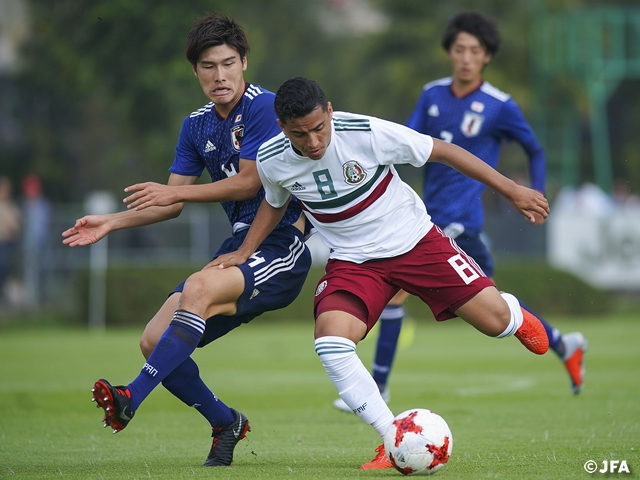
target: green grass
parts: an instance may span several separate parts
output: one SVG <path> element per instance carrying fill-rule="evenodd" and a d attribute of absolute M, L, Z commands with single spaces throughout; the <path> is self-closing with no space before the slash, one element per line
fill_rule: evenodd
<path fill-rule="evenodd" d="M 101 412 L 89 401 L 91 384 L 101 375 L 116 383 L 126 383 L 137 374 L 143 362 L 137 346 L 140 331 L 111 331 L 101 335 L 75 330 L 37 329 L 0 329 L 0 478 L 71 478 L 94 479 L 137 478 L 401 478 L 394 470 L 359 472 L 358 466 L 371 459 L 380 438 L 354 415 L 338 412 L 330 406 L 336 395 L 313 350 L 312 321 L 274 322 L 257 320 L 194 354 L 205 380 L 223 401 L 247 414 L 253 431 L 237 446 L 234 463 L 230 468 L 205 469 L 201 466 L 210 446 L 209 426 L 194 410 L 187 408 L 160 387 L 149 396 L 128 428 L 116 436 L 101 427 Z M 568 379 L 559 360 L 552 354 L 536 358 L 512 338 L 501 340 L 487 338 L 457 320 L 447 322 L 419 321 L 405 329 L 391 382 L 391 409 L 397 413 L 412 407 L 431 408 L 448 421 L 454 436 L 453 454 L 447 466 L 436 477 L 444 479 L 494 478 L 513 479 L 589 478 L 582 465 L 588 460 L 625 459 L 635 477 L 640 470 L 640 322 L 632 316 L 576 319 L 552 319 L 563 331 L 582 330 L 589 339 L 586 388 L 579 396 L 571 396 Z M 371 363 L 375 334 L 359 345 L 359 353 L 367 366 Z"/>

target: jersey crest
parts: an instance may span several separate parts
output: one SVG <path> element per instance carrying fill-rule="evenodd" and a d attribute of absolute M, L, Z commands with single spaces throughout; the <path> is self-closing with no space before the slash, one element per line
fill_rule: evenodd
<path fill-rule="evenodd" d="M 354 159 L 343 164 L 343 174 L 346 182 L 353 185 L 356 185 L 362 182 L 367 176 L 366 172 L 364 170 Z"/>
<path fill-rule="evenodd" d="M 440 114 L 439 110 L 438 105 L 434 103 L 434 104 L 431 105 L 428 110 L 428 115 L 432 117 L 438 117 Z"/>
<path fill-rule="evenodd" d="M 466 111 L 460 127 L 461 132 L 468 138 L 477 136 L 479 133 L 481 128 L 484 121 L 484 117 L 477 113 Z"/>
<path fill-rule="evenodd" d="M 243 124 L 237 125 L 232 128 L 230 132 L 231 136 L 231 140 L 233 147 L 235 151 L 239 152 L 241 148 L 244 130 L 244 126 Z"/>

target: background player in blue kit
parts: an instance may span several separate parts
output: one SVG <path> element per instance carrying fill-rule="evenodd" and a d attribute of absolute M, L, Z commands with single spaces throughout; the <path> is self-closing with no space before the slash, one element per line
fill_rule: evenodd
<path fill-rule="evenodd" d="M 195 22 L 187 38 L 186 55 L 209 103 L 187 117 L 182 126 L 168 184 L 142 183 L 127 188 L 129 209 L 115 214 L 86 216 L 76 221 L 75 226 L 63 233 L 65 243 L 72 247 L 94 243 L 115 230 L 145 225 L 177 217 L 186 202 L 220 201 L 233 227 L 233 236 L 225 240 L 214 257 L 237 249 L 242 243 L 264 194 L 255 163 L 258 147 L 279 132 L 274 110 L 274 94 L 244 81 L 249 45 L 243 29 L 229 17 L 209 14 Z M 116 432 L 125 428 L 144 399 L 160 382 L 173 394 L 189 406 L 197 409 L 211 424 L 213 441 L 205 466 L 231 465 L 235 446 L 250 430 L 247 418 L 218 399 L 200 378 L 198 367 L 191 357 L 195 348 L 204 346 L 264 312 L 285 307 L 297 297 L 309 271 L 311 256 L 303 241 L 304 220 L 298 205 L 291 202 L 278 226 L 245 264 L 225 270 L 206 268 L 192 275 L 175 289 L 144 330 L 140 343 L 146 362 L 137 378 L 126 386 L 112 386 L 103 378 L 94 383 L 93 398 L 105 411 L 104 423 Z M 211 176 L 212 184 L 194 185 L 205 168 Z"/>
<path fill-rule="evenodd" d="M 523 147 L 529 159 L 531 187 L 541 192 L 545 192 L 545 155 L 519 108 L 509 96 L 482 79 L 483 70 L 498 50 L 500 39 L 495 23 L 490 19 L 476 12 L 461 12 L 452 17 L 445 29 L 442 42 L 452 66 L 452 76 L 427 83 L 407 125 L 417 131 L 463 147 L 496 168 L 499 158 L 502 140 L 515 140 Z M 427 163 L 424 168 L 423 199 L 434 223 L 475 259 L 487 276 L 493 276 L 493 261 L 481 237 L 484 216 L 481 198 L 485 186 L 445 165 L 437 163 Z M 377 349 L 373 366 L 373 375 L 385 399 L 390 399 L 387 383 L 404 315 L 403 303 L 409 295 L 401 291 L 382 312 Z M 572 392 L 576 395 L 582 389 L 584 372 L 582 362 L 587 343 L 583 336 L 576 332 L 563 335 L 541 318 L 549 337 L 551 347 L 562 360 L 570 376 Z M 339 398 L 333 405 L 342 410 L 351 411 Z"/>

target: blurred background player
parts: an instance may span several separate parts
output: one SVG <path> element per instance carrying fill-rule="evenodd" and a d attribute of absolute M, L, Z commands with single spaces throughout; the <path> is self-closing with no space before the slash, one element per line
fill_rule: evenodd
<path fill-rule="evenodd" d="M 13 197 L 13 190 L 11 180 L 5 176 L 0 176 L 0 305 L 3 305 L 5 290 L 5 285 L 7 282 L 11 268 L 15 249 L 19 240 L 22 227 L 22 217 L 20 209 Z"/>
<path fill-rule="evenodd" d="M 545 155 L 516 103 L 505 93 L 483 80 L 483 70 L 498 50 L 500 39 L 495 22 L 479 13 L 469 11 L 459 13 L 452 17 L 446 27 L 442 40 L 442 44 L 452 65 L 452 76 L 428 83 L 424 88 L 418 103 L 407 124 L 412 129 L 458 145 L 473 153 L 495 169 L 498 163 L 502 140 L 517 140 L 528 155 L 531 187 L 541 192 L 545 192 Z M 484 216 L 481 197 L 486 185 L 461 174 L 444 164 L 427 162 L 424 169 L 423 199 L 434 223 L 475 259 L 487 276 L 493 276 L 494 266 L 490 253 L 481 238 Z M 388 381 L 405 312 L 402 304 L 409 295 L 401 290 L 382 312 L 377 346 L 373 366 L 373 376 L 387 402 L 390 397 Z M 570 378 L 572 393 L 577 394 L 582 390 L 584 374 L 583 355 L 588 344 L 582 334 L 577 332 L 562 334 L 537 314 L 549 335 L 550 347 L 563 362 Z M 340 398 L 333 402 L 336 408 L 348 412 L 352 411 Z M 531 310 L 520 302 L 524 309 Z"/>
<path fill-rule="evenodd" d="M 106 215 L 90 215 L 77 220 L 74 227 L 64 232 L 64 243 L 73 246 L 95 243 L 112 231 L 150 224 L 176 217 L 182 210 L 185 202 L 221 202 L 232 226 L 233 235 L 223 242 L 215 256 L 234 250 L 241 244 L 264 196 L 255 161 L 258 147 L 279 132 L 273 107 L 274 94 L 244 81 L 249 45 L 242 27 L 227 16 L 208 14 L 195 22 L 187 38 L 186 55 L 205 95 L 212 101 L 190 115 L 183 121 L 168 186 L 150 182 L 128 187 L 130 207 L 127 211 Z M 114 434 L 125 428 L 142 402 L 160 382 L 177 398 L 203 415 L 211 424 L 213 441 L 205 466 L 227 466 L 231 464 L 235 445 L 249 432 L 249 422 L 243 414 L 225 405 L 201 380 L 198 367 L 190 356 L 196 348 L 206 345 L 266 311 L 283 308 L 296 298 L 306 278 L 311 262 L 310 254 L 303 241 L 303 221 L 299 205 L 290 204 L 275 230 L 259 247 L 249 262 L 230 270 L 204 269 L 192 275 L 175 289 L 144 330 L 140 343 L 143 354 L 147 360 L 137 378 L 125 386 L 113 386 L 103 378 L 94 383 L 93 400 L 105 410 L 104 426 L 112 426 Z M 194 185 L 206 167 L 213 183 Z"/>

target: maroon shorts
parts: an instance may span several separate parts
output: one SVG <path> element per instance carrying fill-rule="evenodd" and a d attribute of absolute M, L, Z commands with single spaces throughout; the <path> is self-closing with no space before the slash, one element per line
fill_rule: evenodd
<path fill-rule="evenodd" d="M 367 319 L 362 319 L 367 325 L 367 332 L 374 326 L 387 303 L 400 289 L 419 297 L 430 307 L 437 321 L 442 321 L 455 317 L 455 311 L 483 289 L 494 285 L 493 281 L 487 277 L 473 259 L 457 246 L 454 240 L 446 237 L 438 227 L 434 226 L 411 251 L 397 257 L 368 261 L 361 264 L 340 260 L 330 259 L 326 266 L 326 273 L 320 280 L 316 289 L 314 310 L 317 319 L 319 302 L 333 292 L 346 291 L 363 300 L 367 310 Z"/>

